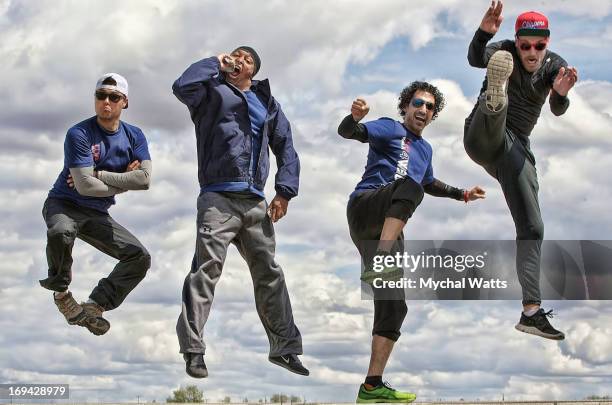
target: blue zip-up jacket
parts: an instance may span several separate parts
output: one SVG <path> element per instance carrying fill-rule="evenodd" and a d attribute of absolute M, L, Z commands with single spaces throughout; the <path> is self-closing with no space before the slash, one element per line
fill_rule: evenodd
<path fill-rule="evenodd" d="M 253 81 L 251 89 L 267 103 L 267 114 L 262 133 L 262 145 L 255 174 L 250 174 L 252 135 L 247 100 L 241 91 L 226 81 L 220 70 L 220 62 L 216 56 L 198 61 L 191 65 L 173 84 L 173 92 L 178 99 L 188 107 L 196 131 L 198 164 L 198 180 L 201 188 L 214 184 L 226 182 L 246 182 L 263 191 L 270 167 L 268 145 L 276 157 L 278 170 L 275 179 L 275 191 L 287 200 L 298 195 L 300 163 L 293 145 L 290 125 L 279 104 L 272 96 L 268 80 Z"/>

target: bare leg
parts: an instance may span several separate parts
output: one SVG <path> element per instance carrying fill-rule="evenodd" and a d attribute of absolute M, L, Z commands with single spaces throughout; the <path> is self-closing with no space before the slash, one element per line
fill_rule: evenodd
<path fill-rule="evenodd" d="M 396 218 L 391 217 L 387 217 L 384 222 L 379 244 L 377 249 L 387 252 L 391 251 L 392 247 L 396 242 L 406 224 L 406 222 Z"/>
<path fill-rule="evenodd" d="M 372 339 L 371 356 L 367 376 L 382 376 L 388 360 L 394 346 L 394 341 L 385 337 L 374 335 Z"/>

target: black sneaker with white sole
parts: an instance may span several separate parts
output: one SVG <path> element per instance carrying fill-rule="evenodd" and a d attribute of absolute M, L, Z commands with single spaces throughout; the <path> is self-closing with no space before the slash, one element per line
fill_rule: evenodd
<path fill-rule="evenodd" d="M 547 318 L 553 318 L 553 310 L 546 312 L 541 308 L 532 316 L 527 316 L 523 313 L 521 313 L 521 317 L 519 323 L 516 324 L 515 329 L 522 332 L 539 336 L 553 340 L 563 340 L 565 337 L 564 333 L 555 329 L 549 322 Z"/>
<path fill-rule="evenodd" d="M 205 363 L 204 358 L 202 353 L 184 353 L 183 355 L 186 365 L 186 373 L 190 376 L 194 378 L 206 378 L 208 375 L 208 371 Z"/>
<path fill-rule="evenodd" d="M 309 376 L 309 370 L 304 367 L 298 357 L 294 354 L 289 354 L 273 357 L 269 357 L 269 361 L 290 371 L 297 374 L 305 376 Z"/>

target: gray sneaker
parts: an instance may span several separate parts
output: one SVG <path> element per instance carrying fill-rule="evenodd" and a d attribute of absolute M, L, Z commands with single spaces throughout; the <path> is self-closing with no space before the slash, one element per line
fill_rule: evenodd
<path fill-rule="evenodd" d="M 493 112 L 499 112 L 507 105 L 507 82 L 513 70 L 513 58 L 510 52 L 501 50 L 494 53 L 491 57 L 487 65 L 487 88 L 485 92 L 486 102 L 487 109 Z"/>
<path fill-rule="evenodd" d="M 55 293 L 53 296 L 55 304 L 60 312 L 64 316 L 68 323 L 72 325 L 79 324 L 86 316 L 83 307 L 77 303 L 73 297 L 70 291 L 61 298 L 56 298 Z"/>
<path fill-rule="evenodd" d="M 85 327 L 92 333 L 97 336 L 103 335 L 110 329 L 110 325 L 109 321 L 103 318 L 102 315 L 104 308 L 94 303 L 81 303 L 81 307 L 86 315 L 78 324 L 81 326 Z"/>

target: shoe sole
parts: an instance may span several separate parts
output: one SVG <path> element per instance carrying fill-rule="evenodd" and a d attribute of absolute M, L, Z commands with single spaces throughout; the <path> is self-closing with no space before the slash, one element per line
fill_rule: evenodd
<path fill-rule="evenodd" d="M 565 339 L 565 335 L 563 334 L 559 335 L 555 335 L 547 334 L 534 327 L 527 326 L 519 324 L 515 324 L 515 329 L 521 332 L 542 337 L 547 339 L 560 341 Z"/>
<path fill-rule="evenodd" d="M 415 401 L 416 397 L 413 399 L 406 400 L 406 399 L 395 400 L 391 399 L 360 399 L 359 396 L 356 400 L 356 403 L 411 403 Z"/>
<path fill-rule="evenodd" d="M 101 317 L 97 317 L 85 316 L 77 325 L 87 328 L 93 335 L 99 336 L 104 335 L 110 329 L 110 325 L 109 321 Z"/>
<path fill-rule="evenodd" d="M 487 65 L 487 88 L 485 92 L 486 100 L 486 105 L 489 110 L 493 112 L 500 112 L 507 103 L 506 83 L 513 70 L 513 57 L 508 51 L 497 51 L 490 59 Z"/>
<path fill-rule="evenodd" d="M 293 369 L 289 367 L 289 365 L 283 362 L 279 362 L 271 359 L 272 358 L 268 358 L 268 360 L 272 363 L 288 370 L 289 371 L 299 375 L 308 376 L 309 376 L 309 371 L 303 372 L 298 371 Z"/>
<path fill-rule="evenodd" d="M 82 310 L 79 314 L 72 318 L 68 319 L 66 319 L 69 325 L 77 325 L 85 319 L 87 315 L 86 314 L 84 310 Z"/>

